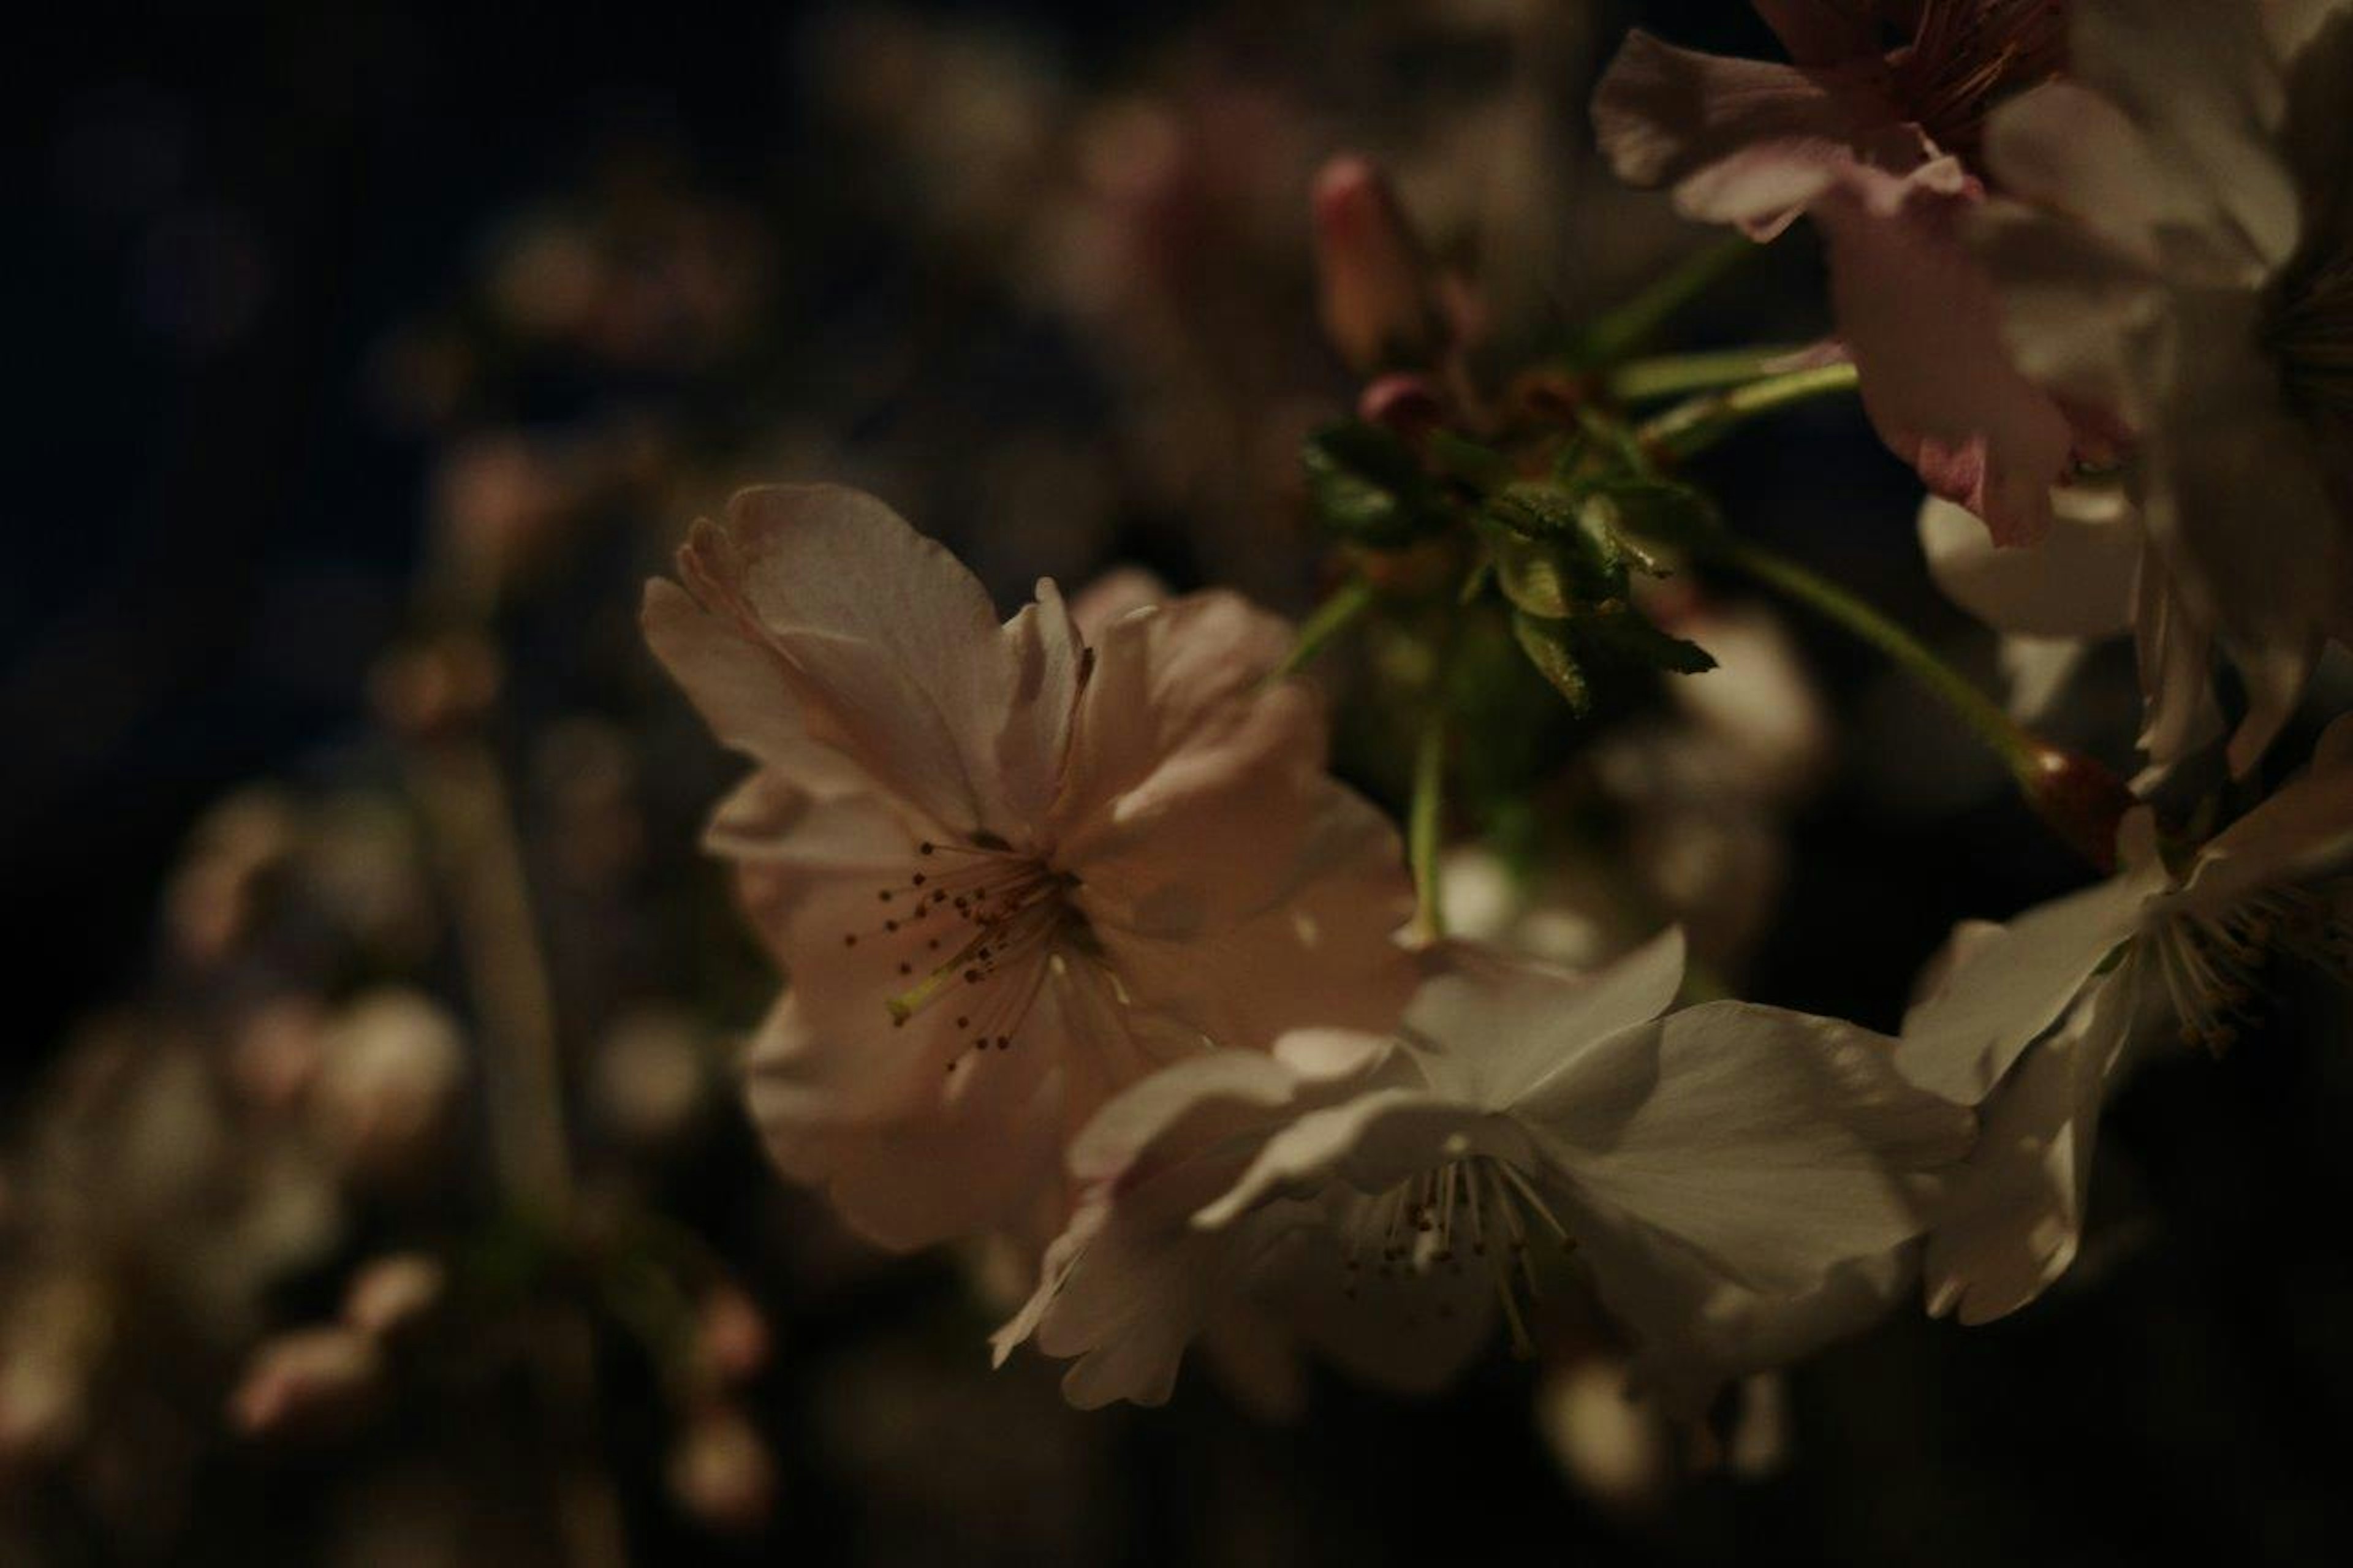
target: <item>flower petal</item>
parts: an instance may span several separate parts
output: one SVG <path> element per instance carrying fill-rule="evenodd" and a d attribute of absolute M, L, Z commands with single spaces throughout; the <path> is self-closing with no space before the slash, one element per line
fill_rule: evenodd
<path fill-rule="evenodd" d="M 2152 552 L 2144 555 L 2136 586 L 2135 632 L 2137 658 L 2144 699 L 2143 723 L 2137 744 L 2149 756 L 2152 770 L 2161 773 L 2221 734 L 2221 718 L 2213 694 L 2211 668 L 2211 638 L 2179 599 L 2164 563 Z"/>
<path fill-rule="evenodd" d="M 2073 0 L 2070 58 L 2073 74 L 2116 101 L 2143 129 L 2159 163 L 2188 170 L 2201 183 L 2247 259 L 2251 284 L 2285 260 L 2296 246 L 2300 228 L 2296 191 L 2271 145 L 2287 109 L 2282 63 L 2263 30 L 2263 7 L 2233 0 Z"/>
<path fill-rule="evenodd" d="M 1604 1307 L 1637 1341 L 1628 1379 L 1632 1389 L 1656 1398 L 1668 1415 L 1700 1417 L 1727 1382 L 1797 1360 L 1835 1341 L 1855 1334 L 1887 1314 L 1917 1274 L 1916 1245 L 1841 1264 L 1818 1286 L 1797 1296 L 1759 1293 L 1728 1282 L 1709 1261 L 1658 1232 L 1598 1215 L 1586 1220 L 1578 1247 Z"/>
<path fill-rule="evenodd" d="M 1655 1018 L 1672 1005 L 1682 984 L 1686 957 L 1681 929 L 1672 927 L 1588 979 L 1462 942 L 1451 944 L 1437 956 L 1432 973 L 1409 1007 L 1403 1031 L 1435 1085 L 1464 1104 L 1488 1110 L 1515 1110 L 1551 1083 L 1575 1072 L 1583 1056 L 1620 1031 Z"/>
<path fill-rule="evenodd" d="M 2129 627 L 2143 544 L 2123 496 L 2068 486 L 2054 493 L 2053 527 L 2037 544 L 2008 548 L 1997 546 L 1983 521 L 1953 502 L 1932 497 L 1923 504 L 1918 531 L 1931 574 L 1944 594 L 1979 619 L 2006 633 L 2049 639 L 2098 638 L 2119 635 Z"/>
<path fill-rule="evenodd" d="M 1956 965 L 1941 989 L 1907 1013 L 1894 1061 L 1910 1080 L 1937 1094 L 1969 1104 L 1983 1099 L 2031 1044 L 2061 1019 L 2111 953 L 2142 927 L 2148 901 L 2170 884 L 2160 858 L 2152 857 L 2091 888 L 2029 910 L 2006 925 L 2000 937 L 1984 942 Z"/>
<path fill-rule="evenodd" d="M 2217 913 L 2266 888 L 2291 886 L 2333 876 L 2353 864 L 2353 716 L 2340 716 L 2323 735 L 2311 763 L 2263 802 L 2209 842 L 2201 850 L 2179 898 L 2184 906 Z"/>
<path fill-rule="evenodd" d="M 1736 1285 L 1783 1294 L 1814 1289 L 1840 1263 L 1892 1250 L 1920 1232 L 1927 1183 L 1966 1152 L 1975 1124 L 1967 1110 L 1908 1085 L 1894 1069 L 1892 1042 L 1853 1025 L 1728 1001 L 1691 1008 L 1615 1035 L 1522 1105 L 1520 1115 L 1588 1208 L 1605 1210 L 1693 1248 Z"/>
<path fill-rule="evenodd" d="M 764 771 L 754 773 L 722 801 L 705 828 L 703 847 L 734 864 L 739 898 L 754 927 L 783 963 L 791 964 L 790 916 L 807 893 L 833 880 L 851 877 L 869 889 L 894 879 L 910 856 L 910 835 L 902 820 L 879 796 L 849 794 L 829 798 L 809 795 L 782 773 Z"/>
<path fill-rule="evenodd" d="M 771 653 L 745 637 L 730 622 L 704 610 L 686 590 L 665 579 L 648 583 L 640 618 L 648 643 L 723 743 L 748 755 L 807 793 L 835 793 L 867 782 L 855 762 L 808 734 L 790 679 Z"/>
<path fill-rule="evenodd" d="M 1137 1003 L 1183 1018 L 1222 1045 L 1260 1047 L 1285 1032 L 1312 1025 L 1384 1031 L 1393 1026 L 1414 989 L 1414 963 L 1395 939 L 1411 914 L 1412 900 L 1394 826 L 1375 808 L 1330 781 L 1315 780 L 1305 788 L 1324 796 L 1322 817 L 1299 841 L 1266 832 L 1248 799 L 1237 799 L 1231 846 L 1258 848 L 1264 860 L 1252 876 L 1287 858 L 1288 880 L 1260 890 L 1260 908 L 1219 910 L 1219 893 L 1193 880 L 1222 859 L 1196 853 L 1202 840 L 1180 833 L 1122 857 L 1113 868 L 1089 868 L 1078 900 L 1105 952 Z M 1147 874 L 1166 877 L 1138 895 Z M 1129 895 L 1108 909 L 1105 893 Z"/>
<path fill-rule="evenodd" d="M 2027 1052 L 1984 1103 L 1982 1135 L 1940 1210 L 1925 1259 L 1927 1309 L 1933 1315 L 1955 1314 L 1965 1325 L 1989 1321 L 2030 1301 L 2072 1263 L 2080 1234 L 2101 1105 L 2125 1046 L 2136 988 L 2137 955 L 2094 984 L 2072 1011 L 2066 1026 Z"/>
<path fill-rule="evenodd" d="M 981 585 L 945 550 L 914 531 L 878 500 L 834 486 L 750 489 L 732 500 L 726 525 L 698 524 L 681 555 L 681 571 L 695 597 L 769 656 L 796 696 L 807 733 L 856 762 L 870 776 L 954 832 L 986 830 L 1008 837 L 1028 826 L 1003 783 L 1009 733 L 1050 734 L 1055 726 L 1016 709 L 1069 711 L 1077 660 L 1051 657 L 1049 647 L 1060 633 L 1045 616 L 1027 629 L 1001 628 Z"/>
<path fill-rule="evenodd" d="M 1197 1228 L 1218 1231 L 1241 1222 L 1262 1206 L 1282 1198 L 1317 1196 L 1335 1181 L 1365 1194 L 1379 1194 L 1408 1178 L 1468 1154 L 1487 1153 L 1523 1163 L 1528 1159 L 1528 1142 L 1508 1119 L 1469 1108 L 1423 1088 L 1380 1088 L 1325 1108 L 1305 1112 L 1270 1137 L 1230 1186 L 1193 1215 Z"/>
<path fill-rule="evenodd" d="M 1860 68 L 1814 69 L 1705 54 L 1677 47 L 1639 30 L 1631 32 L 1596 91 L 1592 110 L 1599 145 L 1620 178 L 1641 186 L 1678 185 L 1678 205 L 1689 215 L 1707 220 L 1741 222 L 1761 238 L 1785 225 L 1810 195 L 1810 173 L 1853 162 L 1858 145 L 1883 139 L 1901 118 L 1885 97 L 1877 59 Z"/>
<path fill-rule="evenodd" d="M 1917 469 L 1931 490 L 1984 518 L 1998 544 L 2031 543 L 2050 526 L 2050 489 L 2067 475 L 2074 433 L 2054 401 L 2022 374 L 2008 353 L 1992 284 L 1961 239 L 1960 223 L 1973 203 L 1933 163 L 1903 179 L 1859 167 L 1844 170 L 1808 208 L 1829 241 L 1832 298 L 1840 330 L 1853 354 L 1865 408 L 1883 441 Z"/>
<path fill-rule="evenodd" d="M 891 1116 L 864 1118 L 843 1114 L 838 1102 L 808 1090 L 806 1065 L 828 1044 L 795 996 L 786 996 L 764 1025 L 748 1058 L 752 1113 L 772 1158 L 788 1177 L 823 1185 L 846 1225 L 881 1246 L 903 1250 L 1016 1223 L 1039 1196 L 1054 1188 L 1063 1121 L 1060 1076 L 1047 1068 L 1047 1053 L 1033 1049 L 995 1053 L 967 1071 L 967 1091 L 953 1100 L 937 1093 Z"/>

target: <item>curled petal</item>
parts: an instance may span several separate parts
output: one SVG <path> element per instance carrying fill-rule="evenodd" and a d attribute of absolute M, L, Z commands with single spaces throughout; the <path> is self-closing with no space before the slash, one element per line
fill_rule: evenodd
<path fill-rule="evenodd" d="M 1938 1215 L 1925 1260 L 1927 1310 L 1974 1325 L 2000 1317 L 2031 1300 L 2073 1262 L 2080 1235 L 2101 1106 L 2126 1042 L 2135 987 L 2128 971 L 2139 959 L 2130 957 L 2126 967 L 2100 980 L 2073 1009 L 2064 1026 L 2024 1055 L 1984 1103 L 1982 1135 Z"/>
<path fill-rule="evenodd" d="M 2061 1020 L 2109 955 L 2141 928 L 2149 900 L 2166 890 L 2171 882 L 2159 856 L 2126 853 L 2123 873 L 2079 892 L 2027 911 L 1954 965 L 1942 986 L 1907 1013 L 1894 1060 L 1909 1079 L 1936 1093 L 1968 1104 L 1981 1100 L 2031 1044 Z M 2126 818 L 2126 836 L 2153 834 L 2148 813 L 2142 810 Z"/>

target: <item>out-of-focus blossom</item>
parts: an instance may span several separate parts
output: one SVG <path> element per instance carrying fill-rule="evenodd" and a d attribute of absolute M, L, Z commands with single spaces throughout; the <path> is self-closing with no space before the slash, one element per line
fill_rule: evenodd
<path fill-rule="evenodd" d="M 1978 147 L 1989 105 L 2052 76 L 2065 58 L 2064 6 L 2054 0 L 1936 0 L 1908 7 L 1778 0 L 1757 5 L 1791 54 L 1794 65 L 1723 58 L 1678 48 L 1635 31 L 1596 94 L 1595 118 L 1602 146 L 1621 176 L 1639 184 L 1672 184 L 1685 212 L 1769 238 L 1801 213 L 1814 216 L 1830 243 L 1834 310 L 1876 429 L 1935 492 L 1969 508 L 2007 544 L 2032 541 L 2048 526 L 2048 490 L 2066 475 L 2077 437 L 2060 405 L 2021 376 L 2004 351 L 1993 291 L 1960 241 L 1959 224 L 1985 195 Z M 1909 41 L 1885 51 L 1882 24 L 1908 22 Z"/>
<path fill-rule="evenodd" d="M 1582 1355 L 1549 1367 L 1536 1387 L 1535 1415 L 1537 1430 L 1563 1475 L 1581 1494 L 1614 1512 L 1642 1515 L 1655 1508 L 1672 1488 L 1675 1460 L 1673 1433 L 1660 1411 L 1629 1395 L 1625 1368 L 1605 1356 Z"/>
<path fill-rule="evenodd" d="M 193 835 L 189 850 L 165 895 L 165 921 L 176 946 L 193 961 L 202 963 L 220 959 L 247 934 L 259 918 L 269 873 L 284 863 L 299 839 L 292 806 L 281 793 L 258 789 L 238 794 L 214 809 Z"/>
<path fill-rule="evenodd" d="M 321 1045 L 327 1013 L 315 997 L 295 994 L 274 998 L 254 1008 L 238 1025 L 229 1048 L 227 1067 L 229 1080 L 253 1102 L 273 1111 L 289 1112 L 301 1103 L 316 1080 L 322 1058 Z"/>
<path fill-rule="evenodd" d="M 115 1331 L 111 1301 L 100 1282 L 85 1272 L 66 1268 L 6 1280 L 5 1306 L 0 1308 L 0 1478 L 19 1465 L 56 1456 L 80 1436 L 86 1422 L 88 1386 Z"/>
<path fill-rule="evenodd" d="M 2072 79 L 2046 85 L 1995 113 L 1985 153 L 2005 198 L 1971 227 L 1976 247 L 2000 288 L 2010 349 L 2036 383 L 2114 423 L 2132 443 L 2123 477 L 2180 614 L 2153 636 L 2191 657 L 2209 637 L 2240 670 L 2250 708 L 2229 749 L 2234 772 L 2250 769 L 2293 710 L 2326 638 L 2347 637 L 2353 614 L 2353 381 L 2345 364 L 2353 316 L 2352 104 L 2353 14 L 2335 0 L 2298 6 L 2239 1 L 2081 0 L 2074 7 Z"/>
<path fill-rule="evenodd" d="M 686 1511 L 709 1528 L 728 1532 L 750 1532 L 765 1522 L 775 1506 L 777 1483 L 775 1462 L 764 1439 L 744 1413 L 731 1406 L 714 1405 L 695 1412 L 673 1449 L 668 1464 L 668 1482 L 673 1496 Z"/>
<path fill-rule="evenodd" d="M 1111 1104 L 1072 1153 L 1091 1196 L 1049 1255 L 1037 1297 L 998 1337 L 1000 1354 L 1027 1336 L 1050 1354 L 1079 1357 L 1065 1384 L 1077 1403 L 1166 1397 L 1184 1346 L 1237 1279 L 1266 1266 L 1291 1234 L 1337 1239 L 1340 1291 L 1374 1317 L 1437 1314 L 1461 1286 L 1491 1287 L 1520 1337 L 1532 1242 L 1566 1245 L 1585 1263 L 1600 1302 L 1638 1342 L 1637 1376 L 1682 1405 L 1752 1366 L 1760 1343 L 1774 1360 L 1794 1353 L 1795 1315 L 1845 1271 L 1892 1257 L 1917 1234 L 1935 1175 L 1959 1160 L 1972 1131 L 1968 1112 L 1904 1084 L 1878 1037 L 1832 1021 L 1727 1002 L 1667 1014 L 1683 975 L 1683 943 L 1672 931 L 1590 981 L 1457 947 L 1417 995 L 1395 1043 L 1329 1028 L 1293 1037 L 1290 1059 L 1219 1057 L 1170 1069 Z M 1760 1336 L 1728 1331 L 1722 1289 L 1752 1300 Z M 1293 1064 L 1304 1058 L 1342 1065 L 1312 1079 Z"/>
<path fill-rule="evenodd" d="M 433 1148 L 446 1130 L 452 1104 L 467 1070 L 465 1047 L 456 1024 L 444 1010 L 419 992 L 389 988 L 358 998 L 328 1024 L 322 1037 L 320 1065 L 310 1104 L 323 1146 L 356 1172 L 390 1178 L 413 1173 L 417 1161 Z"/>
<path fill-rule="evenodd" d="M 774 273 L 771 237 L 744 210 L 693 190 L 671 171 L 638 164 L 617 169 L 607 178 L 604 200 L 584 210 L 542 212 L 515 223 L 492 255 L 486 292 L 504 325 L 522 338 L 560 341 L 620 365 L 671 369 L 697 369 L 737 351 L 769 299 Z"/>
<path fill-rule="evenodd" d="M 702 1026 L 682 1014 L 663 1010 L 636 1012 L 617 1020 L 596 1048 L 589 1072 L 590 1104 L 604 1125 L 635 1145 L 655 1149 L 675 1141 L 691 1127 L 712 1091 L 716 1066 L 713 1047 Z"/>
<path fill-rule="evenodd" d="M 723 1285 L 706 1293 L 696 1310 L 694 1333 L 696 1361 L 724 1383 L 738 1383 L 755 1376 L 767 1365 L 773 1349 L 768 1323 L 754 1302 L 742 1289 L 732 1285 Z"/>
<path fill-rule="evenodd" d="M 1411 977 L 1392 939 L 1409 901 L 1394 834 L 1383 817 L 1323 773 L 1324 720 L 1314 694 L 1296 682 L 1266 683 L 1290 646 L 1287 627 L 1226 594 L 1132 612 L 1085 644 L 1053 589 L 1002 626 L 976 581 L 879 502 L 843 489 L 747 490 L 731 507 L 727 527 L 701 524 L 680 558 L 689 590 L 657 581 L 645 601 L 649 639 L 721 737 L 761 765 L 714 817 L 709 842 L 740 867 L 749 902 L 795 983 L 754 1047 L 752 1100 L 774 1155 L 789 1174 L 827 1184 L 847 1219 L 877 1240 L 905 1247 L 1011 1222 L 1059 1189 L 1058 1147 L 1109 1093 L 1209 1038 L 1245 1048 L 1310 1020 L 1393 1017 Z"/>
<path fill-rule="evenodd" d="M 448 1285 L 448 1268 L 440 1260 L 422 1253 L 400 1253 L 373 1258 L 357 1268 L 346 1287 L 342 1315 L 345 1325 L 379 1339 L 395 1334 L 425 1318 L 445 1299 Z"/>
<path fill-rule="evenodd" d="M 249 1435 L 273 1436 L 330 1433 L 365 1411 L 380 1388 L 385 1371 L 382 1349 L 375 1337 L 353 1327 L 335 1325 L 290 1332 L 264 1344 L 230 1396 L 229 1414 L 237 1427 Z"/>
<path fill-rule="evenodd" d="M 2265 967 L 2275 952 L 2305 958 L 2339 974 L 2353 974 L 2353 932 L 2334 903 L 2353 858 L 2353 719 L 2340 719 L 2324 735 L 2306 771 L 2199 849 L 2179 873 L 2169 867 L 2146 808 L 2128 816 L 2119 835 L 2120 872 L 2110 880 L 2022 914 L 2004 926 L 1964 925 L 1926 980 L 1924 997 L 1906 1016 L 1896 1061 L 1912 1081 L 1961 1103 L 1982 1104 L 1983 1135 L 1935 1226 L 1925 1261 L 1930 1310 L 1980 1323 L 2022 1306 L 2067 1268 L 2076 1254 L 2101 1109 L 2108 1089 L 2132 1058 L 2148 1015 L 2169 1010 L 2185 1041 L 2221 1051 L 2263 993 Z"/>

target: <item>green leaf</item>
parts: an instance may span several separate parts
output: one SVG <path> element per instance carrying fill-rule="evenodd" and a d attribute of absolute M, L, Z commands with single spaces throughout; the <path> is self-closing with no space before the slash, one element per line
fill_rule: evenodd
<path fill-rule="evenodd" d="M 1489 498 L 1482 510 L 1484 515 L 1500 527 L 1526 540 L 1572 538 L 1577 531 L 1577 504 L 1575 491 L 1554 481 L 1530 480 L 1509 484 Z"/>
<path fill-rule="evenodd" d="M 1694 487 L 1671 480 L 1624 477 L 1596 481 L 1584 489 L 1588 516 L 1618 536 L 1694 549 L 1703 548 L 1722 536 L 1722 521 L 1710 497 Z"/>
<path fill-rule="evenodd" d="M 1699 646 L 1660 630 L 1631 607 L 1620 607 L 1615 611 L 1586 616 L 1576 623 L 1573 633 L 1588 654 L 1599 654 L 1676 674 L 1700 674 L 1716 668 L 1715 659 Z"/>
<path fill-rule="evenodd" d="M 1461 480 L 1482 492 L 1510 482 L 1513 471 L 1511 460 L 1495 449 L 1441 427 L 1430 433 L 1428 449 L 1431 463 L 1440 474 Z"/>
<path fill-rule="evenodd" d="M 1451 522 L 1451 511 L 1443 489 L 1421 467 L 1414 452 L 1391 432 L 1361 421 L 1349 420 L 1327 426 L 1311 435 L 1301 450 L 1309 492 L 1321 520 L 1334 533 L 1360 543 L 1383 548 L 1402 546 L 1440 531 Z"/>
<path fill-rule="evenodd" d="M 1515 612 L 1512 621 L 1514 637 L 1528 659 L 1580 717 L 1591 708 L 1591 694 L 1573 647 L 1573 637 L 1566 624 Z"/>
<path fill-rule="evenodd" d="M 1484 529 L 1496 579 L 1506 599 L 1518 610 L 1544 619 L 1562 620 L 1576 613 L 1581 602 L 1569 567 L 1564 563 L 1562 547 L 1546 542 L 1526 539 L 1504 528 Z"/>

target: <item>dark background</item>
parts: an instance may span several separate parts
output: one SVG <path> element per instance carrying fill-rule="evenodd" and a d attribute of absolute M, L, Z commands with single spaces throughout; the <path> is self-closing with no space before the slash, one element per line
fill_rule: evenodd
<path fill-rule="evenodd" d="M 0 860 L 13 911 L 5 1085 L 24 1083 L 67 1025 L 141 973 L 160 873 L 199 810 L 242 777 L 297 771 L 362 728 L 367 666 L 406 616 L 427 455 L 370 412 L 370 357 L 389 329 L 452 287 L 496 216 L 628 144 L 660 143 L 718 188 L 826 181 L 828 153 L 801 110 L 804 7 L 680 5 L 450 6 L 225 5 L 53 7 L 12 23 L 4 403 L 8 566 L 0 575 Z M 1228 1543 L 1198 1529 L 1205 1497 L 1266 1513 L 1265 1548 L 1303 1560 L 1455 1561 L 1474 1551 L 1633 1560 L 2328 1562 L 2353 1521 L 2344 1475 L 2353 1398 L 2345 1040 L 2305 1027 L 2295 1013 L 2216 1068 L 2164 1068 L 2125 1097 L 2084 1266 L 2032 1310 L 1975 1333 L 1907 1321 L 1830 1355 L 1800 1380 L 1796 1468 L 1770 1484 L 1707 1480 L 1656 1521 L 1620 1529 L 1577 1507 L 1528 1438 L 1524 1372 L 1497 1363 L 1447 1405 L 1415 1412 L 1333 1386 L 1303 1433 L 1261 1434 L 1192 1389 L 1172 1414 L 1098 1417 L 1127 1480 L 1117 1498 L 1087 1500 L 1132 1561 L 1198 1562 Z M 1892 1025 L 1911 972 L 1958 914 L 2002 916 L 2079 877 L 2007 802 L 1978 793 L 1928 815 L 1891 810 L 1862 767 L 1802 824 L 1790 915 L 1757 965 L 1759 996 Z M 1734 495 L 1767 491 L 1756 525 L 1796 549 L 1841 548 L 1852 581 L 1946 635 L 1959 623 L 1932 599 L 1909 540 L 1909 481 L 1842 410 L 1734 442 L 1711 470 Z M 1027 4 L 988 9 L 1057 39 L 1079 75 L 1115 76 L 1187 6 Z M 871 318 L 909 275 L 886 246 L 812 233 L 800 259 L 827 317 Z M 981 380 L 933 392 L 1082 404 L 1085 389 L 1051 342 L 1016 320 Z M 1743 7 L 1690 0 L 1620 7 L 1679 40 L 1762 55 L 1769 41 Z M 1866 745 L 1892 695 L 1850 648 L 1810 628 L 1807 642 Z M 824 1556 L 874 1526 L 842 1497 L 810 1496 L 783 1539 Z M 552 416 L 581 395 L 559 380 L 533 393 Z"/>

